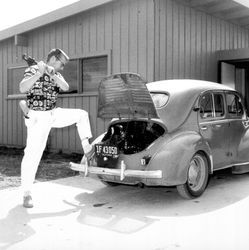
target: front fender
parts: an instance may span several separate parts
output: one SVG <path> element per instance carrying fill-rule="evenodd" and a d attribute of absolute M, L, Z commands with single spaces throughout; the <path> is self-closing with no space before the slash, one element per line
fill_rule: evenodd
<path fill-rule="evenodd" d="M 178 185 L 186 183 L 187 179 L 187 173 L 190 161 L 196 152 L 201 151 L 205 154 L 209 163 L 210 168 L 210 172 L 212 172 L 212 160 L 211 151 L 209 146 L 203 139 L 199 133 L 193 132 L 182 132 L 170 138 L 170 140 L 166 140 L 161 146 L 159 151 L 155 155 L 151 162 L 151 169 L 158 169 L 160 168 L 163 172 L 163 179 L 162 184 L 171 186 L 172 185 Z"/>

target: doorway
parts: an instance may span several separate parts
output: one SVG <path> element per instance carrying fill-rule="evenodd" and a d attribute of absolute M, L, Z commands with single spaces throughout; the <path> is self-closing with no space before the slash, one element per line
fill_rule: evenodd
<path fill-rule="evenodd" d="M 218 63 L 218 82 L 229 86 L 233 88 L 242 94 L 243 98 L 244 98 L 247 111 L 249 111 L 249 48 L 241 48 L 243 49 L 225 50 L 221 50 L 216 52 Z"/>
<path fill-rule="evenodd" d="M 220 83 L 228 86 L 236 90 L 243 96 L 247 110 L 249 111 L 249 59 L 243 60 L 230 60 L 220 61 L 219 64 L 219 81 Z"/>

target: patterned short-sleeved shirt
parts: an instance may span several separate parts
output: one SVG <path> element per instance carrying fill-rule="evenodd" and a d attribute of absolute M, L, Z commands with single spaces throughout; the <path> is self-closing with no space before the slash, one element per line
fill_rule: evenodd
<path fill-rule="evenodd" d="M 56 106 L 57 97 L 60 89 L 56 84 L 54 81 L 48 74 L 44 73 L 36 82 L 27 93 L 27 104 L 30 109 L 38 111 L 44 111 L 54 109 Z M 38 67 L 35 65 L 26 69 L 24 74 L 24 78 L 28 78 L 34 75 L 38 71 Z M 57 76 L 62 77 L 60 73 L 56 72 Z"/>

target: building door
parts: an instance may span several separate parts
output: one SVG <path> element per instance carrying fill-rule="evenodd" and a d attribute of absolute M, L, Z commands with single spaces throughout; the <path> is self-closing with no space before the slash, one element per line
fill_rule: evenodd
<path fill-rule="evenodd" d="M 245 106 L 247 110 L 247 114 L 249 114 L 249 48 L 240 48 L 242 49 L 226 50 L 221 50 L 216 52 L 219 67 L 218 72 L 219 77 L 218 81 L 223 84 L 227 84 L 231 86 L 234 84 L 235 88 L 243 97 L 245 101 Z"/>
<path fill-rule="evenodd" d="M 235 75 L 236 69 L 235 65 L 225 62 L 221 62 L 221 71 L 220 73 L 221 77 L 220 81 L 221 83 L 230 87 L 234 89 L 235 89 L 236 77 L 236 73 Z"/>
<path fill-rule="evenodd" d="M 249 111 L 249 61 L 239 60 L 231 60 L 233 61 L 228 61 L 220 62 L 219 74 L 220 76 L 220 83 L 228 86 L 236 90 L 241 94 L 244 99 L 246 109 Z"/>

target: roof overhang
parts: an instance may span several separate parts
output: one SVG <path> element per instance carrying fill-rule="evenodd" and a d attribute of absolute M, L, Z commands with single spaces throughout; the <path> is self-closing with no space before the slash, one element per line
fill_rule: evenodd
<path fill-rule="evenodd" d="M 216 52 L 217 56 L 217 60 L 220 62 L 225 62 L 234 65 L 238 68 L 240 68 L 249 69 L 249 48 L 240 48 L 242 49 L 226 50 L 221 50 Z"/>
<path fill-rule="evenodd" d="M 50 23 L 55 22 L 90 9 L 107 3 L 112 1 L 114 0 L 79 0 L 77 2 L 67 6 L 63 7 L 51 12 L 20 24 L 14 26 L 10 28 L 0 31 L 0 41 L 8 38 L 13 37 L 18 34 L 22 34 Z"/>
<path fill-rule="evenodd" d="M 184 3 L 191 7 L 195 8 L 211 15 L 230 22 L 233 23 L 237 24 L 246 28 L 249 28 L 249 1 L 247 0 L 177 0 Z"/>
<path fill-rule="evenodd" d="M 22 34 L 50 23 L 55 22 L 60 20 L 82 12 L 109 2 L 115 1 L 113 0 L 80 0 L 77 2 L 72 4 L 33 19 L 25 22 L 4 30 L 0 32 L 0 41 L 17 35 Z M 249 0 L 175 0 L 189 6 L 205 12 L 211 15 L 239 25 L 248 29 L 249 29 L 249 7 L 241 3 L 245 3 Z"/>
<path fill-rule="evenodd" d="M 217 57 L 219 61 L 237 60 L 249 60 L 249 48 L 240 48 L 242 49 L 227 50 L 223 50 L 217 51 Z"/>

